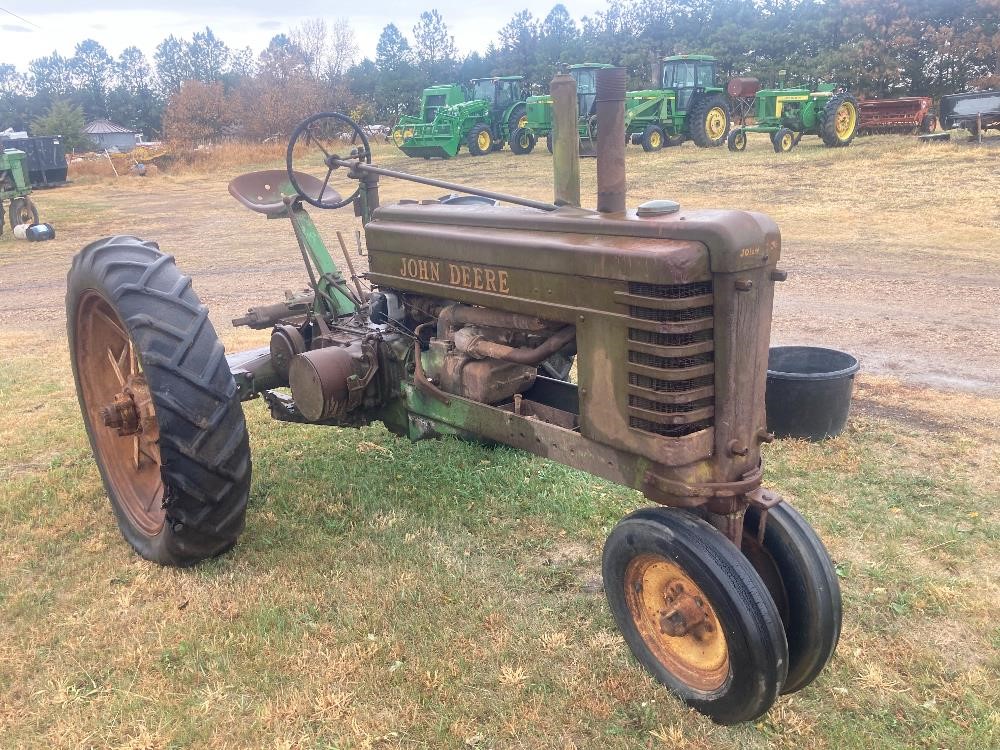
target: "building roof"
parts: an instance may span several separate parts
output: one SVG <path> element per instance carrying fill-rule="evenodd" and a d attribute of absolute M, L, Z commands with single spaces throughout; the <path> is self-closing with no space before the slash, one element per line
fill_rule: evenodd
<path fill-rule="evenodd" d="M 105 119 L 98 119 L 87 124 L 84 129 L 84 133 L 92 135 L 98 135 L 116 133 L 124 133 L 133 134 L 133 131 L 129 129 Z"/>

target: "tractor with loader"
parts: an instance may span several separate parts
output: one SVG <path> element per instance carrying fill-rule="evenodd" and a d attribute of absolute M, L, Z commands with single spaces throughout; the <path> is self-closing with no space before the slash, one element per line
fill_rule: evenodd
<path fill-rule="evenodd" d="M 473 79 L 467 88 L 453 85 L 431 87 L 423 91 L 419 117 L 402 117 L 390 134 L 393 142 L 406 156 L 428 158 L 450 158 L 457 155 L 464 143 L 471 155 L 478 156 L 501 150 L 506 142 L 511 142 L 512 133 L 526 124 L 526 105 L 524 100 L 522 76 L 503 76 L 490 78 Z"/>
<path fill-rule="evenodd" d="M 653 88 L 626 93 L 625 126 L 627 140 L 634 145 L 641 145 L 644 151 L 653 152 L 691 140 L 700 147 L 714 147 L 724 144 L 731 120 L 730 106 L 723 89 L 717 86 L 716 58 L 706 55 L 678 55 L 663 58 L 656 68 Z M 567 71 L 577 82 L 579 117 L 579 135 L 584 149 L 591 151 L 596 138 L 595 83 L 597 71 L 614 66 L 598 63 L 586 63 L 568 66 Z M 528 97 L 526 127 L 511 135 L 511 150 L 516 154 L 530 153 L 539 139 L 545 136 L 548 149 L 552 153 L 552 96 Z"/>
<path fill-rule="evenodd" d="M 747 125 L 745 121 L 730 131 L 727 140 L 729 151 L 738 152 L 746 150 L 748 133 L 764 133 L 768 135 L 776 153 L 784 153 L 793 149 L 806 134 L 819 136 L 827 147 L 847 147 L 857 135 L 860 121 L 858 100 L 848 92 L 838 91 L 833 84 L 820 85 L 816 92 L 805 88 L 761 89 L 757 80 L 743 78 L 732 81 L 740 90 L 730 89 L 730 94 L 738 97 L 753 96 L 754 125 Z"/>
<path fill-rule="evenodd" d="M 688 210 L 666 197 L 628 208 L 625 191 L 625 71 L 615 67 L 598 71 L 596 91 L 597 210 L 581 207 L 575 81 L 552 81 L 555 100 L 554 200 L 550 203 L 377 167 L 362 128 L 343 115 L 324 112 L 302 122 L 291 135 L 284 169 L 244 174 L 230 183 L 232 197 L 263 218 L 289 222 L 304 261 L 309 290 L 274 303 L 254 306 L 232 323 L 270 332 L 269 346 L 227 355 L 193 285 L 155 241 L 126 234 L 96 240 L 75 256 L 68 274 L 66 302 L 69 349 L 83 420 L 118 526 L 139 555 L 163 565 L 188 566 L 233 549 L 244 527 L 252 474 L 244 409 L 261 402 L 275 420 L 344 429 L 381 421 L 392 433 L 415 440 L 444 437 L 505 444 L 637 490 L 650 503 L 621 520 L 606 539 L 601 570 L 610 612 L 637 660 L 686 703 L 722 724 L 750 721 L 766 713 L 778 695 L 803 689 L 817 677 L 833 654 L 841 630 L 841 602 L 836 573 L 820 539 L 796 510 L 762 483 L 762 448 L 775 437 L 767 432 L 764 398 L 774 289 L 783 279 L 779 228 L 764 214 L 738 210 Z M 339 271 L 306 209 L 352 208 L 362 225 L 371 269 L 358 278 L 343 244 L 349 279 Z M 380 178 L 404 180 L 474 197 L 482 201 L 405 200 L 383 206 L 378 197 Z M 576 357 L 576 378 L 553 377 L 543 365 L 554 357 Z M 357 136 L 354 148 L 336 139 L 346 126 Z M 316 455 L 332 449 L 316 439 Z"/>

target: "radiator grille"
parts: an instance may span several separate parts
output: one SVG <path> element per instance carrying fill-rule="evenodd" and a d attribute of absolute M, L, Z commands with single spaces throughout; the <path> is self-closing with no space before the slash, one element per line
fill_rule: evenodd
<path fill-rule="evenodd" d="M 666 285 L 629 282 L 629 317 L 644 322 L 628 329 L 628 397 L 629 427 L 661 437 L 678 438 L 714 426 L 714 368 L 712 282 L 707 281 L 678 285 Z M 667 324 L 683 323 L 675 333 L 668 324 L 660 330 L 649 330 L 649 321 Z M 670 309 L 663 309 L 663 299 L 682 301 L 670 303 Z M 641 298 L 649 298 L 649 306 L 643 306 Z M 686 306 L 683 300 L 691 300 Z"/>
<path fill-rule="evenodd" d="M 661 299 L 681 299 L 712 294 L 712 281 L 676 285 L 661 285 L 638 282 L 629 282 L 628 288 L 629 294 L 646 297 Z"/>
<path fill-rule="evenodd" d="M 712 317 L 713 306 L 704 306 L 680 309 L 659 309 L 634 306 L 629 306 L 629 315 L 636 319 L 660 322 L 684 322 Z"/>

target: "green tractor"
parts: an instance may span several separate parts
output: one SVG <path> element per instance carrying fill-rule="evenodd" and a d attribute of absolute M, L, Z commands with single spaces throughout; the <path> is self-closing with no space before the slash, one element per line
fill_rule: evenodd
<path fill-rule="evenodd" d="M 716 58 L 705 55 L 678 55 L 662 59 L 658 76 L 660 88 L 628 92 L 626 96 L 625 127 L 629 141 L 635 145 L 641 145 L 646 152 L 658 151 L 665 146 L 679 145 L 686 140 L 692 140 L 700 147 L 719 147 L 725 140 L 731 117 L 729 104 L 723 88 L 716 86 Z M 527 121 L 525 130 L 514 133 L 511 139 L 511 150 L 516 154 L 530 153 L 538 139 L 544 135 L 551 153 L 552 101 L 551 96 L 540 96 L 527 99 Z M 569 66 L 568 73 L 577 80 L 580 118 L 579 130 L 582 142 L 594 142 L 596 129 L 594 80 L 598 69 L 614 67 L 606 64 L 586 63 Z"/>
<path fill-rule="evenodd" d="M 832 84 L 821 85 L 815 92 L 802 88 L 759 89 L 754 96 L 755 125 L 742 124 L 731 131 L 727 140 L 729 150 L 737 153 L 746 149 L 748 133 L 768 133 L 776 153 L 785 153 L 795 147 L 804 134 L 819 135 L 827 147 L 842 147 L 850 144 L 857 133 L 859 121 L 859 104 L 855 97 L 846 92 L 837 92 Z"/>
<path fill-rule="evenodd" d="M 37 224 L 39 220 L 37 208 L 28 196 L 32 190 L 24 164 L 27 156 L 25 152 L 17 149 L 0 150 L 0 235 L 3 231 L 4 221 L 4 206 L 7 205 L 7 214 L 12 228 L 21 224 Z"/>
<path fill-rule="evenodd" d="M 509 142 L 513 132 L 526 124 L 526 107 L 523 95 L 522 76 L 505 76 L 489 78 L 473 79 L 466 90 L 459 86 L 435 86 L 423 91 L 420 117 L 403 117 L 392 131 L 392 140 L 407 156 L 427 158 L 435 157 L 448 158 L 455 157 L 464 142 L 472 155 L 478 156 L 502 149 L 505 142 Z"/>

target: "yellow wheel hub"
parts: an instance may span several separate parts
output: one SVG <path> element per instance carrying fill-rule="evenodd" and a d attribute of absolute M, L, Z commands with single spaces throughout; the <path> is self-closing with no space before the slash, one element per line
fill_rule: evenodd
<path fill-rule="evenodd" d="M 720 688 L 729 676 L 730 665 L 727 641 L 719 620 L 706 595 L 684 571 L 672 561 L 659 555 L 646 553 L 638 556 L 630 562 L 625 572 L 625 592 L 627 605 L 638 631 L 653 654 L 670 673 L 694 689 L 708 692 Z"/>
<path fill-rule="evenodd" d="M 653 148 L 657 148 L 661 147 L 662 143 L 662 139 L 661 135 L 658 131 L 654 131 L 650 136 L 650 144 Z"/>
<path fill-rule="evenodd" d="M 856 128 L 857 120 L 857 110 L 851 102 L 843 102 L 838 109 L 836 113 L 834 126 L 835 132 L 838 138 L 845 140 L 851 136 Z"/>
<path fill-rule="evenodd" d="M 782 151 L 788 151 L 792 149 L 794 137 L 791 133 L 787 133 L 783 135 L 781 142 L 781 147 Z"/>
<path fill-rule="evenodd" d="M 706 115 L 705 127 L 706 133 L 710 139 L 714 140 L 724 136 L 726 128 L 726 112 L 720 107 L 713 107 Z"/>
<path fill-rule="evenodd" d="M 527 117 L 526 115 L 522 115 L 518 121 L 516 125 L 520 128 L 522 128 L 526 127 L 527 123 Z"/>
<path fill-rule="evenodd" d="M 481 151 L 485 151 L 489 150 L 492 140 L 489 132 L 484 130 L 477 135 L 477 144 Z"/>

